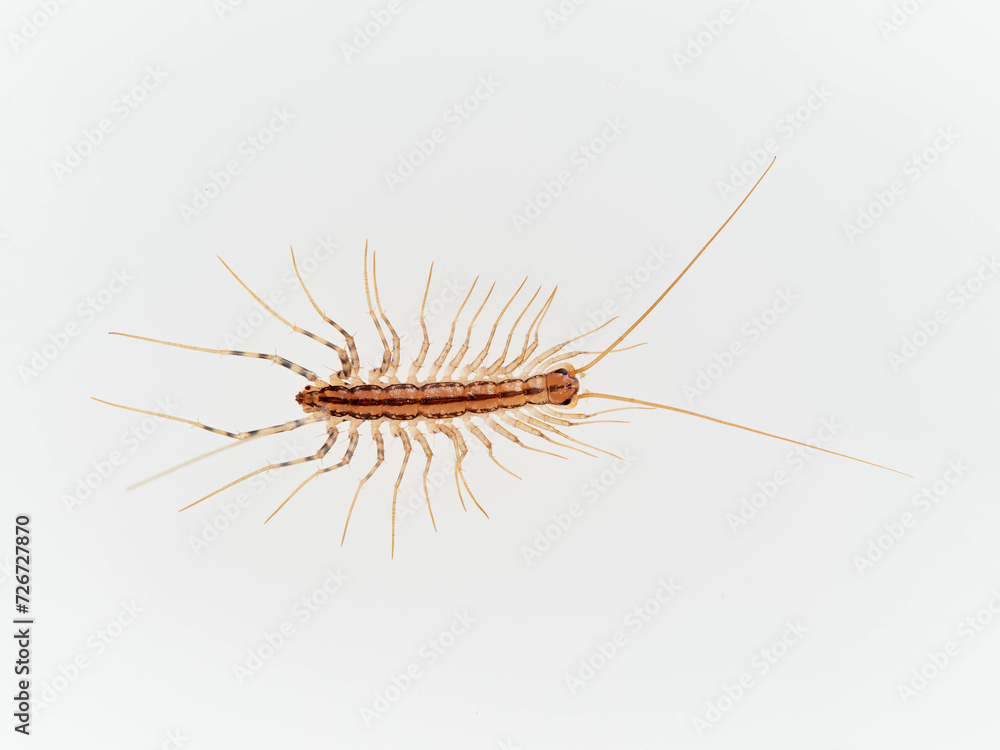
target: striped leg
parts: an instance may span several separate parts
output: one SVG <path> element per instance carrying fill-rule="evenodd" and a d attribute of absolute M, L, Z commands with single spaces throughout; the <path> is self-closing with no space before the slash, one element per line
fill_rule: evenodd
<path fill-rule="evenodd" d="M 356 375 L 360 369 L 360 360 L 353 337 L 344 329 L 334 321 L 325 315 L 325 313 L 320 309 L 305 284 L 298 269 L 294 254 L 294 250 L 290 248 L 294 270 L 302 288 L 314 309 L 325 322 L 337 330 L 345 339 L 346 344 L 350 359 L 351 369 L 348 373 L 349 376 Z"/>
<path fill-rule="evenodd" d="M 249 473 L 231 482 L 181 509 L 186 510 L 223 491 L 243 481 L 266 471 L 299 464 L 320 459 L 328 452 L 336 440 L 337 432 L 335 429 L 331 429 L 327 439 L 318 451 L 313 455 L 290 460 L 275 464 L 271 464 Z"/>
<path fill-rule="evenodd" d="M 313 382 L 323 382 L 315 373 L 276 354 L 270 355 L 261 353 L 207 348 L 177 343 L 130 334 L 109 331 L 110 335 L 115 335 L 196 351 L 226 355 L 230 355 L 269 360 L 298 374 Z"/>
<path fill-rule="evenodd" d="M 91 397 L 96 401 L 118 408 L 152 416 L 171 420 L 194 426 L 213 433 L 223 435 L 240 441 L 252 438 L 293 430 L 299 427 L 325 419 L 323 415 L 313 415 L 270 427 L 236 433 L 208 426 L 196 421 L 175 416 L 118 404 Z"/>
<path fill-rule="evenodd" d="M 351 362 L 346 351 L 342 348 L 311 332 L 292 323 L 278 313 L 249 288 L 235 272 L 219 257 L 220 261 L 234 278 L 255 300 L 259 304 L 274 317 L 294 331 L 302 334 L 334 350 L 338 355 L 341 361 L 341 370 L 338 376 L 344 380 L 349 380 L 352 368 Z"/>
<path fill-rule="evenodd" d="M 350 463 L 355 451 L 358 441 L 357 425 L 352 422 L 349 431 L 349 441 L 348 446 L 342 459 L 337 464 L 317 470 L 295 488 L 292 492 L 265 521 L 265 523 L 269 522 L 277 512 L 281 510 L 294 495 L 313 479 L 320 475 L 342 467 Z"/>

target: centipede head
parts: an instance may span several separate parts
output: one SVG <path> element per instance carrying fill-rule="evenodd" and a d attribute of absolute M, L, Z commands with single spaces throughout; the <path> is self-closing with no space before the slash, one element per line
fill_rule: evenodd
<path fill-rule="evenodd" d="M 295 398 L 296 402 L 302 407 L 304 412 L 308 414 L 321 411 L 322 407 L 319 402 L 320 388 L 310 384 L 305 386 L 302 391 L 297 394 Z"/>
<path fill-rule="evenodd" d="M 579 382 L 571 365 L 565 365 L 545 375 L 548 400 L 549 404 L 572 407 L 576 404 L 579 390 Z"/>

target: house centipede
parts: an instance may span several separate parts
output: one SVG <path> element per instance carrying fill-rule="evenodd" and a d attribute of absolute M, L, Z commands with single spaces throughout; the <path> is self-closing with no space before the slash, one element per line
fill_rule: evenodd
<path fill-rule="evenodd" d="M 524 449 L 565 458 L 560 454 L 525 443 L 515 431 L 543 440 L 555 446 L 595 456 L 591 451 L 615 455 L 574 438 L 560 430 L 595 422 L 598 415 L 630 408 L 660 409 L 680 413 L 911 476 L 903 472 L 837 452 L 681 408 L 624 396 L 580 390 L 583 375 L 608 355 L 625 350 L 617 348 L 664 299 L 734 217 L 773 166 L 774 159 L 731 214 L 669 286 L 612 344 L 599 352 L 563 351 L 583 334 L 538 353 L 540 326 L 555 296 L 555 288 L 531 318 L 519 354 L 508 361 L 515 332 L 534 305 L 542 288 L 535 291 L 511 326 L 501 355 L 486 365 L 499 326 L 526 284 L 526 278 L 502 308 L 480 353 L 465 365 L 460 364 L 469 351 L 473 327 L 495 288 L 494 284 L 472 316 L 465 338 L 451 359 L 457 324 L 475 289 L 474 281 L 452 321 L 449 336 L 437 357 L 427 364 L 430 344 L 424 313 L 433 270 L 432 262 L 419 314 L 423 340 L 405 378 L 399 378 L 401 339 L 384 312 L 379 293 L 373 253 L 369 286 L 367 242 L 364 254 L 364 285 L 368 311 L 383 346 L 381 363 L 364 373 L 353 336 L 323 312 L 304 283 L 292 250 L 292 263 L 299 282 L 314 311 L 344 339 L 342 347 L 289 321 L 256 295 L 223 260 L 223 265 L 252 297 L 281 323 L 335 352 L 341 366 L 324 381 L 315 372 L 275 354 L 206 348 L 117 332 L 111 334 L 196 351 L 269 360 L 309 381 L 294 398 L 306 415 L 281 424 L 244 432 L 230 432 L 192 420 L 94 399 L 111 406 L 187 424 L 240 442 L 297 429 L 308 424 L 326 423 L 327 437 L 316 453 L 256 469 L 180 509 L 186 510 L 262 472 L 324 459 L 344 431 L 348 444 L 341 459 L 308 475 L 267 518 L 268 522 L 312 479 L 350 464 L 358 447 L 361 426 L 368 425 L 376 448 L 376 462 L 359 481 L 349 506 L 341 540 L 342 546 L 360 491 L 385 462 L 383 427 L 402 444 L 403 457 L 393 490 L 391 552 L 394 557 L 396 506 L 400 486 L 415 443 L 424 456 L 423 487 L 431 523 L 437 531 L 426 480 L 434 457 L 429 438 L 440 433 L 450 442 L 455 454 L 454 479 L 461 506 L 466 508 L 463 490 L 480 511 L 487 514 L 470 489 L 462 464 L 469 451 L 466 436 L 480 443 L 500 470 L 521 478 L 498 461 L 486 430 Z M 622 402 L 630 405 L 588 413 L 573 412 L 580 400 L 589 398 Z M 584 366 L 574 367 L 569 360 L 595 354 Z"/>

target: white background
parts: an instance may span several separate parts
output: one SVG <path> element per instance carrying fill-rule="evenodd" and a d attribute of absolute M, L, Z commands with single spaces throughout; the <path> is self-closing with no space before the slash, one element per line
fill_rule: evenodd
<path fill-rule="evenodd" d="M 996 254 L 998 13 L 994 3 L 599 2 L 551 3 L 314 3 L 108 2 L 99 4 L 15 1 L 4 10 L 0 119 L 4 433 L 3 612 L 12 616 L 14 515 L 31 514 L 33 738 L 35 747 L 854 748 L 995 747 L 1000 645 L 996 475 L 998 284 L 973 280 Z M 631 424 L 578 427 L 578 437 L 630 459 L 628 467 L 574 453 L 563 461 L 493 441 L 520 483 L 477 453 L 467 464 L 470 484 L 491 517 L 460 510 L 444 440 L 436 440 L 435 535 L 418 492 L 422 453 L 414 453 L 403 486 L 395 552 L 390 560 L 390 500 L 402 450 L 389 440 L 386 464 L 361 493 L 343 549 L 338 545 L 351 495 L 375 456 L 366 435 L 351 466 L 312 482 L 265 527 L 265 518 L 310 471 L 306 465 L 225 492 L 179 515 L 177 509 L 288 450 L 304 456 L 323 442 L 318 426 L 238 447 L 129 492 L 125 487 L 227 442 L 224 437 L 96 404 L 91 396 L 151 410 L 166 400 L 178 415 L 238 431 L 295 419 L 300 377 L 264 362 L 192 352 L 105 335 L 116 330 L 198 345 L 278 353 L 327 374 L 335 356 L 267 319 L 213 256 L 220 255 L 259 293 L 280 292 L 280 313 L 320 333 L 325 329 L 289 275 L 289 245 L 312 270 L 307 283 L 325 311 L 357 335 L 364 358 L 378 361 L 381 350 L 366 314 L 361 276 L 364 241 L 378 253 L 382 301 L 415 354 L 420 329 L 412 323 L 431 261 L 434 352 L 458 306 L 450 288 L 497 281 L 484 321 L 521 281 L 560 289 L 541 333 L 555 344 L 610 305 L 622 317 L 590 341 L 605 346 L 663 290 L 736 205 L 774 151 L 778 161 L 747 205 L 633 338 L 648 345 L 606 359 L 586 375 L 585 387 L 682 406 L 800 440 L 817 436 L 825 419 L 838 427 L 825 446 L 911 473 L 914 479 L 822 453 L 796 460 L 793 446 L 669 412 L 624 412 Z M 572 179 L 533 222 L 514 221 L 564 169 Z M 777 476 L 788 480 L 735 530 L 730 517 Z M 209 184 L 231 159 L 240 169 L 220 191 Z M 443 132 L 430 157 L 410 156 L 438 127 Z M 322 592 L 330 571 L 347 580 L 334 595 Z M 184 211 L 196 195 L 213 196 L 196 216 Z M 764 313 L 784 293 L 795 302 L 781 313 Z M 651 247 L 671 256 L 650 272 Z M 661 606 L 661 580 L 680 590 Z M 14 691 L 12 668 L 3 666 L 5 696 Z M 399 182 L 400 161 L 422 162 Z M 303 597 L 323 602 L 304 618 Z M 771 321 L 753 340 L 754 319 Z"/>

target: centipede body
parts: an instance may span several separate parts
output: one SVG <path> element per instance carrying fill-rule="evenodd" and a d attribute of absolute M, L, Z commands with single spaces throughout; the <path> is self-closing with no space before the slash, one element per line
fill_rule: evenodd
<path fill-rule="evenodd" d="M 618 347 L 667 295 L 735 215 L 773 165 L 773 160 L 739 205 L 667 289 L 650 306 L 626 331 L 598 353 L 565 349 L 577 339 L 571 339 L 538 353 L 541 325 L 553 301 L 555 291 L 535 305 L 541 290 L 536 290 L 510 326 L 501 355 L 486 365 L 497 331 L 527 282 L 523 281 L 501 310 L 480 353 L 463 366 L 475 324 L 495 288 L 491 287 L 468 323 L 466 336 L 451 358 L 458 322 L 476 289 L 474 282 L 451 323 L 449 336 L 436 358 L 427 364 L 431 345 L 424 314 L 433 268 L 429 272 L 419 313 L 423 342 L 405 377 L 399 377 L 401 339 L 386 314 L 379 295 L 374 255 L 369 285 L 368 247 L 364 253 L 364 285 L 369 314 L 383 347 L 381 364 L 364 369 L 353 336 L 323 312 L 303 281 L 292 251 L 292 263 L 303 291 L 317 314 L 343 338 L 342 346 L 285 319 L 249 288 L 223 260 L 226 269 L 259 304 L 284 325 L 336 352 L 340 366 L 323 380 L 317 373 L 276 354 L 207 348 L 120 333 L 116 335 L 197 351 L 268 360 L 309 381 L 294 398 L 306 416 L 274 426 L 240 433 L 208 426 L 196 421 L 102 401 L 112 406 L 181 422 L 240 441 L 291 431 L 309 424 L 324 423 L 327 437 L 314 454 L 259 468 L 187 505 L 184 510 L 264 471 L 324 459 L 346 430 L 347 445 L 340 460 L 308 475 L 268 518 L 268 522 L 311 480 L 352 463 L 363 427 L 367 427 L 376 448 L 374 465 L 359 481 L 349 507 L 341 539 L 343 544 L 354 508 L 363 487 L 385 462 L 384 425 L 403 448 L 403 457 L 393 490 L 391 551 L 394 555 L 397 496 L 415 444 L 424 455 L 423 484 L 430 521 L 437 530 L 426 481 L 435 455 L 428 438 L 442 434 L 455 453 L 454 476 L 458 498 L 465 509 L 465 493 L 486 514 L 470 488 L 462 464 L 469 452 L 467 438 L 483 446 L 497 467 L 516 477 L 496 456 L 487 431 L 524 449 L 563 457 L 558 453 L 526 443 L 514 431 L 559 447 L 592 455 L 608 452 L 571 437 L 562 430 L 596 421 L 592 418 L 608 411 L 640 407 L 673 411 L 887 469 L 878 464 L 688 410 L 639 399 L 580 390 L 580 377 Z M 585 397 L 625 402 L 628 406 L 585 414 L 571 411 Z M 510 349 L 522 320 L 528 321 L 522 346 Z M 587 364 L 575 368 L 569 361 L 584 355 L 595 355 Z"/>

